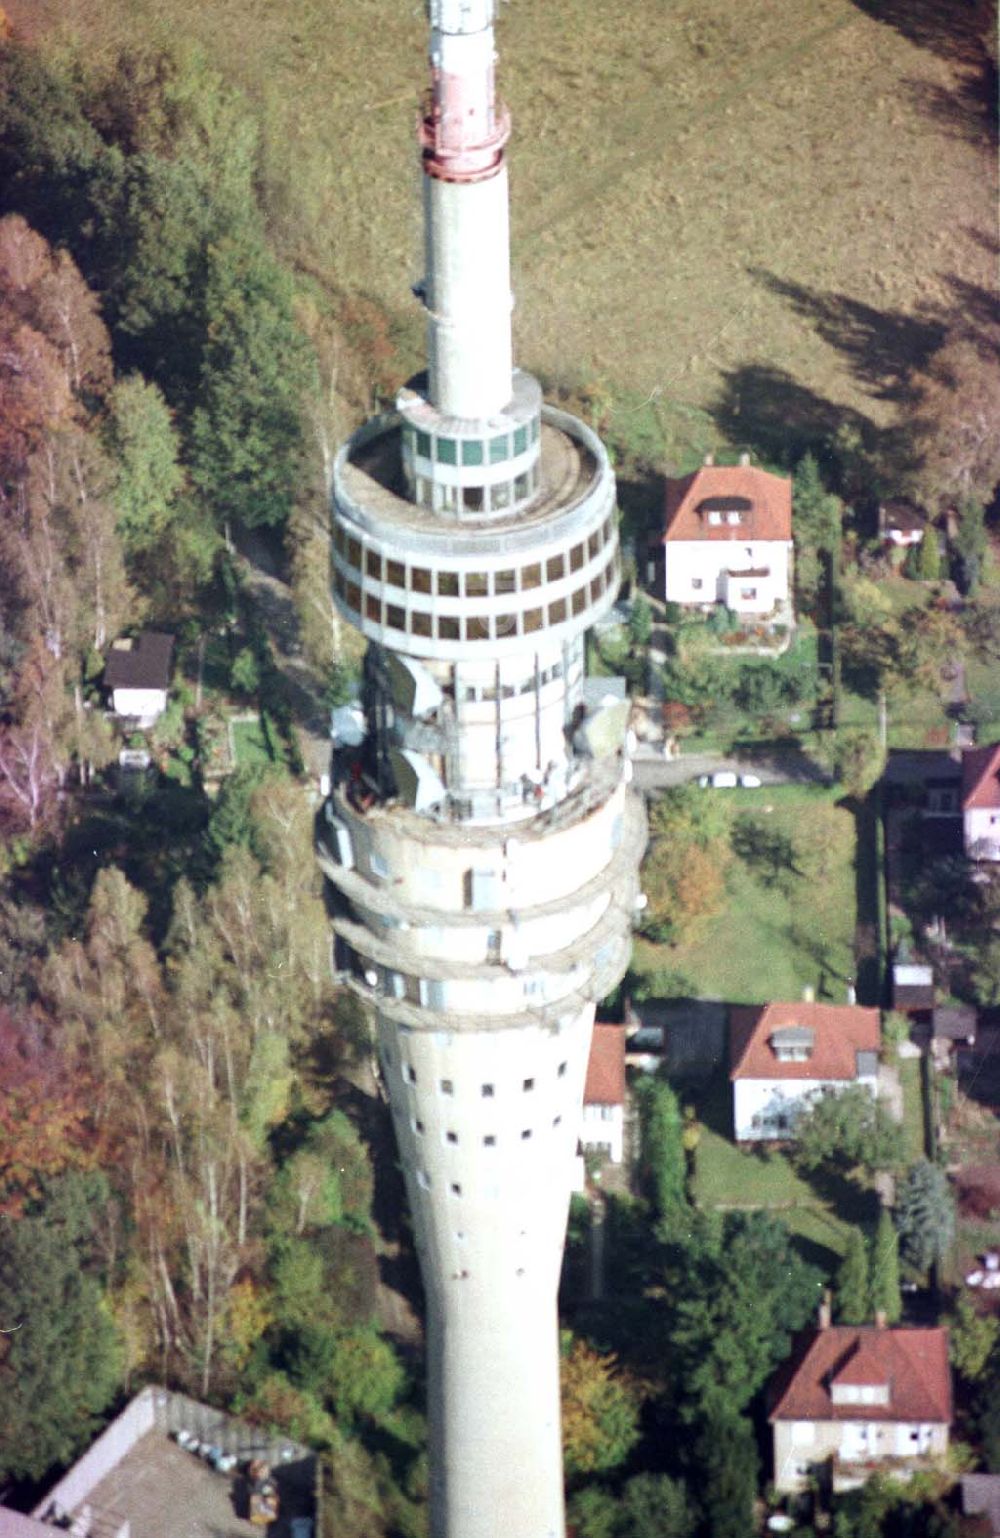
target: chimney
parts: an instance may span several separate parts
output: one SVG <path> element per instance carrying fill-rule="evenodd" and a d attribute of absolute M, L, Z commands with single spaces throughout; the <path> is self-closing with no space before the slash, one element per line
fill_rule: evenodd
<path fill-rule="evenodd" d="M 739 460 L 740 467 L 748 467 L 750 464 L 750 453 L 745 451 L 740 453 Z"/>
<path fill-rule="evenodd" d="M 875 1328 L 882 1330 L 886 1329 L 888 1325 L 887 1316 L 885 1310 L 876 1310 L 874 1318 Z"/>
<path fill-rule="evenodd" d="M 810 1004 L 815 1002 L 815 988 L 811 985 L 806 985 L 803 989 L 803 1001 Z"/>
<path fill-rule="evenodd" d="M 817 1323 L 819 1331 L 831 1328 L 832 1312 L 832 1295 L 829 1289 L 825 1289 L 818 1308 Z"/>
<path fill-rule="evenodd" d="M 713 452 L 707 452 L 704 457 L 704 461 L 703 462 L 705 467 L 709 467 L 713 466 L 715 462 L 715 458 Z"/>

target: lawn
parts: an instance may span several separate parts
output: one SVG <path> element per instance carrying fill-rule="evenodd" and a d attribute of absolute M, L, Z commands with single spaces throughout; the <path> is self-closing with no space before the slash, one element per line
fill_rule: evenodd
<path fill-rule="evenodd" d="M 919 1059 L 905 1059 L 899 1062 L 899 1071 L 903 1094 L 903 1125 L 907 1163 L 923 1158 L 926 1152 L 923 1101 L 921 1081 L 921 1064 Z"/>
<path fill-rule="evenodd" d="M 735 826 L 748 819 L 778 840 L 787 839 L 803 861 L 801 868 L 777 872 L 738 856 L 732 861 L 724 909 L 681 943 L 667 946 L 637 939 L 633 957 L 633 973 L 640 977 L 671 972 L 678 981 L 673 991 L 741 1004 L 800 997 L 807 986 L 819 997 L 844 1002 L 847 984 L 854 976 L 856 820 L 847 809 L 834 805 L 830 792 L 814 786 L 786 786 L 754 791 L 704 792 L 731 798 Z"/>
<path fill-rule="evenodd" d="M 230 731 L 237 768 L 246 768 L 258 765 L 270 766 L 274 761 L 272 751 L 259 717 L 251 719 L 234 720 L 230 724 Z"/>
<path fill-rule="evenodd" d="M 798 0 L 682 0 L 661 8 L 636 0 L 605 8 L 580 0 L 547 6 L 516 0 L 501 8 L 499 86 L 514 111 L 511 150 L 514 318 L 519 359 L 551 380 L 609 384 L 609 435 L 634 436 L 633 419 L 647 417 L 654 454 L 680 459 L 682 439 L 720 430 L 738 442 L 821 434 L 839 419 L 892 419 L 907 373 L 937 340 L 939 321 L 966 311 L 968 287 L 993 288 L 994 168 L 975 29 L 991 25 L 982 7 L 878 6 L 835 0 L 805 6 Z M 196 45 L 250 96 L 263 124 L 263 176 L 269 226 L 291 260 L 329 294 L 369 296 L 388 313 L 405 368 L 420 361 L 423 322 L 407 291 L 421 269 L 415 109 L 427 79 L 425 8 L 389 0 L 284 7 L 239 0 L 6 0 L 7 15 L 31 37 L 47 29 L 79 38 L 87 62 L 110 63 L 120 46 L 179 38 Z"/>
<path fill-rule="evenodd" d="M 853 1224 L 874 1224 L 877 1208 L 873 1195 L 843 1181 L 828 1181 L 822 1191 L 801 1176 L 785 1154 L 776 1150 L 746 1151 L 731 1142 L 732 1133 L 729 1082 L 720 1074 L 702 1090 L 685 1094 L 696 1106 L 703 1127 L 695 1159 L 694 1199 L 702 1207 L 729 1209 L 765 1209 L 777 1216 L 798 1240 L 804 1255 L 829 1271 L 835 1267 L 844 1252 L 848 1230 Z"/>

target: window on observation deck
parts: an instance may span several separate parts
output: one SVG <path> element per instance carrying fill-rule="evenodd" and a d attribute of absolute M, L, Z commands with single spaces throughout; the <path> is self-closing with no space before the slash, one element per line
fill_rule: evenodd
<path fill-rule="evenodd" d="M 371 594 L 366 594 L 365 599 L 365 618 L 374 623 L 381 623 L 381 602 L 379 598 Z"/>
<path fill-rule="evenodd" d="M 494 484 L 491 488 L 490 493 L 491 509 L 505 509 L 510 504 L 511 496 L 511 486 L 509 482 L 504 481 Z"/>
<path fill-rule="evenodd" d="M 494 572 L 494 590 L 497 595 L 514 593 L 516 589 L 516 572 L 512 568 Z"/>
<path fill-rule="evenodd" d="M 390 559 L 387 563 L 386 570 L 386 580 L 389 585 L 400 587 L 405 587 L 405 567 L 403 563 L 395 560 Z"/>
<path fill-rule="evenodd" d="M 526 426 L 521 426 L 515 430 L 513 438 L 514 454 L 519 455 L 527 451 L 528 443 L 528 430 Z"/>
<path fill-rule="evenodd" d="M 432 620 L 430 614 L 419 611 L 414 611 L 411 616 L 411 626 L 413 634 L 420 637 L 428 638 L 432 637 Z"/>
<path fill-rule="evenodd" d="M 565 599 L 559 599 L 549 605 L 548 611 L 549 621 L 550 624 L 557 624 L 565 622 L 567 615 L 567 607 Z"/>
<path fill-rule="evenodd" d="M 459 597 L 459 582 L 458 573 L 453 571 L 438 571 L 437 576 L 437 591 L 439 596 L 454 597 Z"/>
<path fill-rule="evenodd" d="M 387 626 L 401 631 L 406 629 L 405 620 L 405 612 L 402 607 L 390 604 L 386 609 L 386 618 L 385 622 Z"/>
<path fill-rule="evenodd" d="M 410 584 L 413 591 L 417 593 L 428 595 L 432 593 L 432 574 L 428 569 L 413 567 L 410 573 Z"/>
<path fill-rule="evenodd" d="M 525 611 L 523 621 L 523 628 L 525 633 L 530 633 L 538 631 L 542 629 L 542 610 L 539 608 Z"/>
<path fill-rule="evenodd" d="M 449 438 L 439 437 L 436 441 L 436 458 L 438 462 L 450 465 L 456 465 L 458 460 L 457 449 L 457 440 Z"/>
<path fill-rule="evenodd" d="M 593 560 L 599 553 L 601 546 L 601 537 L 599 531 L 596 531 L 590 535 L 588 542 L 588 557 Z"/>
<path fill-rule="evenodd" d="M 509 450 L 509 437 L 505 434 L 489 439 L 489 464 L 502 463 L 510 457 Z"/>
<path fill-rule="evenodd" d="M 428 433 L 418 430 L 416 434 L 416 450 L 417 454 L 426 458 L 430 458 L 431 454 L 431 439 Z"/>
<path fill-rule="evenodd" d="M 565 557 L 561 554 L 549 558 L 546 564 L 546 577 L 548 582 L 554 582 L 562 579 L 565 575 Z"/>
<path fill-rule="evenodd" d="M 537 563 L 526 566 L 522 569 L 521 584 L 523 589 L 531 589 L 539 587 L 542 582 L 542 576 L 541 565 Z"/>
<path fill-rule="evenodd" d="M 570 554 L 570 568 L 571 572 L 577 572 L 583 567 L 585 560 L 585 548 L 583 544 L 574 546 Z"/>
<path fill-rule="evenodd" d="M 514 483 L 514 496 L 515 500 L 522 500 L 528 496 L 530 488 L 530 482 L 528 474 L 524 473 L 517 476 Z"/>
<path fill-rule="evenodd" d="M 461 461 L 464 466 L 473 466 L 482 465 L 484 461 L 484 452 L 482 440 L 463 440 L 461 446 Z"/>
<path fill-rule="evenodd" d="M 345 593 L 345 601 L 348 607 L 356 611 L 360 611 L 361 601 L 361 596 L 360 589 L 355 583 L 347 583 Z"/>
<path fill-rule="evenodd" d="M 382 559 L 380 553 L 373 550 L 367 550 L 365 557 L 365 571 L 368 576 L 377 580 L 382 580 Z"/>
<path fill-rule="evenodd" d="M 442 640 L 460 640 L 460 627 L 458 618 L 450 616 L 439 616 L 438 621 L 438 637 Z"/>
<path fill-rule="evenodd" d="M 471 641 L 490 640 L 489 619 L 485 616 L 469 616 L 466 621 L 466 638 Z"/>
<path fill-rule="evenodd" d="M 489 593 L 489 577 L 487 572 L 467 572 L 465 576 L 465 593 L 467 597 L 486 597 Z"/>
<path fill-rule="evenodd" d="M 583 587 L 574 592 L 572 599 L 572 611 L 574 616 L 582 613 L 586 606 L 587 602 L 587 588 Z"/>
<path fill-rule="evenodd" d="M 531 420 L 531 437 L 533 443 L 538 440 L 540 433 L 540 419 L 536 417 Z"/>
<path fill-rule="evenodd" d="M 361 546 L 358 540 L 348 537 L 347 544 L 346 558 L 349 564 L 356 569 L 360 569 L 361 561 Z"/>

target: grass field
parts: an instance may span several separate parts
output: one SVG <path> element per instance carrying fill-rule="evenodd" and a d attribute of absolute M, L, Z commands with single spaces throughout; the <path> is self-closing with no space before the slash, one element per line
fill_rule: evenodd
<path fill-rule="evenodd" d="M 520 361 L 550 380 L 602 386 L 611 437 L 646 440 L 658 459 L 678 463 L 716 437 L 780 452 L 853 413 L 880 423 L 893 420 L 907 375 L 940 339 L 942 326 L 994 279 L 994 167 L 978 34 L 991 23 L 989 4 L 944 6 L 925 0 L 666 0 L 597 7 L 592 0 L 509 0 L 499 22 L 500 85 L 515 115 L 511 162 L 516 343 Z M 407 290 L 421 272 L 421 219 L 413 116 L 426 76 L 424 7 L 393 0 L 311 0 L 269 6 L 250 0 L 4 0 L 8 16 L 30 36 L 77 37 L 87 58 L 100 64 L 141 39 L 193 39 L 254 100 L 264 125 L 264 180 L 272 229 L 283 251 L 333 293 L 372 296 L 395 321 L 404 368 L 419 359 L 423 325 Z"/>
<path fill-rule="evenodd" d="M 751 816 L 775 835 L 807 847 L 811 839 L 829 835 L 822 877 L 810 869 L 775 881 L 769 873 L 736 857 L 730 873 L 725 909 L 692 938 L 676 946 L 662 946 L 638 939 L 633 954 L 633 972 L 642 975 L 666 969 L 686 980 L 694 996 L 738 1003 L 800 997 L 805 986 L 814 988 L 817 996 L 843 1002 L 848 980 L 854 977 L 856 847 L 854 818 L 847 809 L 833 806 L 829 792 L 816 787 L 784 786 L 757 791 L 705 792 L 733 797 L 728 803 L 738 816 Z"/>

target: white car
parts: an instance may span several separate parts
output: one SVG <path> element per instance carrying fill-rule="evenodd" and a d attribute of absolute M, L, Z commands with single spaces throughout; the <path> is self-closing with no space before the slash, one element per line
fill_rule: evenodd
<path fill-rule="evenodd" d="M 739 782 L 737 774 L 730 771 L 719 771 L 709 775 L 703 775 L 699 777 L 698 784 L 703 788 L 735 788 Z"/>
<path fill-rule="evenodd" d="M 739 777 L 739 784 L 742 788 L 751 789 L 762 788 L 762 781 L 760 777 L 754 774 L 744 774 Z"/>

